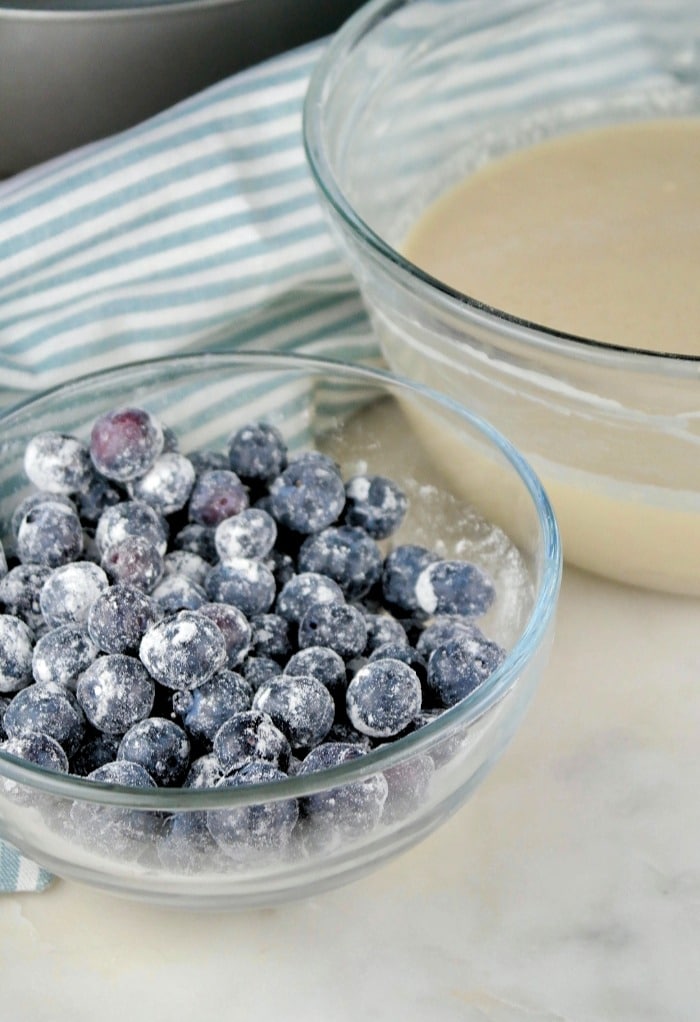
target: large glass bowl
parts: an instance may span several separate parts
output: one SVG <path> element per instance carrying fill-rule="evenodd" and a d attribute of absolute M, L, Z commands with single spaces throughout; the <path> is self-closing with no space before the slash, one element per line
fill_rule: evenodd
<path fill-rule="evenodd" d="M 526 454 L 547 487 L 562 531 L 565 558 L 580 566 L 626 582 L 688 594 L 700 594 L 700 358 L 628 349 L 550 330 L 481 304 L 478 295 L 463 295 L 433 279 L 401 255 L 401 247 L 412 225 L 435 199 L 474 170 L 511 151 L 571 131 L 637 119 L 699 115 L 700 107 L 700 12 L 691 0 L 494 0 L 376 0 L 350 19 L 333 40 L 313 74 L 305 107 L 305 138 L 308 157 L 323 203 L 362 290 L 390 367 L 447 393 L 489 419 Z"/>
<path fill-rule="evenodd" d="M 388 473 L 405 488 L 411 504 L 397 537 L 383 543 L 414 542 L 479 564 L 492 575 L 497 591 L 496 603 L 479 625 L 508 651 L 503 664 L 466 699 L 423 728 L 328 772 L 293 777 L 264 786 L 217 789 L 127 789 L 49 772 L 0 752 L 0 835 L 54 873 L 120 894 L 167 904 L 216 908 L 275 903 L 343 883 L 384 862 L 423 838 L 459 807 L 500 755 L 516 729 L 544 667 L 551 642 L 561 569 L 558 533 L 548 500 L 532 470 L 505 439 L 450 399 L 386 373 L 301 357 L 239 354 L 188 357 L 138 364 L 79 379 L 1 415 L 0 508 L 3 541 L 11 548 L 9 518 L 27 488 L 22 469 L 23 447 L 38 430 L 63 430 L 85 438 L 96 415 L 126 403 L 147 408 L 178 433 L 181 450 L 225 447 L 228 436 L 247 421 L 263 418 L 279 427 L 293 452 L 316 447 L 336 458 L 346 476 L 361 471 Z M 369 822 L 358 812 L 355 825 L 309 840 L 309 829 L 284 851 L 235 858 L 222 854 L 198 824 L 215 814 L 289 799 L 308 807 L 319 793 L 382 775 L 393 781 L 391 811 Z M 195 836 L 163 856 L 174 815 L 190 819 Z M 449 472 L 436 465 L 435 451 L 447 446 L 453 454 Z M 411 777 L 432 778 L 414 798 Z"/>

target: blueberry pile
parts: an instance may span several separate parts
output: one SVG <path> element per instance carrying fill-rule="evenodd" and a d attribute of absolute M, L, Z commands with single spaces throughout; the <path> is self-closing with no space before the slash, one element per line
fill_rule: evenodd
<path fill-rule="evenodd" d="M 408 499 L 393 480 L 365 473 L 345 481 L 333 460 L 314 450 L 291 457 L 280 432 L 269 423 L 250 423 L 231 436 L 227 451 L 180 453 L 175 435 L 145 409 L 125 407 L 97 419 L 87 442 L 51 431 L 34 436 L 26 448 L 25 471 L 36 490 L 17 506 L 0 560 L 0 749 L 50 770 L 126 785 L 204 788 L 264 784 L 337 766 L 421 727 L 470 694 L 498 667 L 506 653 L 474 624 L 496 598 L 492 581 L 476 566 L 391 540 L 405 517 Z M 238 861 L 299 846 L 312 850 L 399 819 L 422 801 L 440 761 L 423 754 L 396 768 L 312 796 L 168 816 L 75 802 L 70 824 L 93 848 L 115 854 L 137 853 L 145 835 L 156 836 L 160 861 L 170 868 L 196 869 L 198 858 L 215 853 Z"/>

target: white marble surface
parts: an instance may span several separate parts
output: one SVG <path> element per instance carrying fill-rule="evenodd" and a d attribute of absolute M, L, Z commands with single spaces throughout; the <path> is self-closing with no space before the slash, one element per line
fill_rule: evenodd
<path fill-rule="evenodd" d="M 231 915 L 186 914 L 146 908 L 61 882 L 44 894 L 5 896 L 0 900 L 0 1019 L 39 1022 L 248 1019 L 258 1022 L 342 1022 L 370 1017 L 375 1022 L 698 1022 L 700 982 L 700 602 L 623 588 L 570 570 L 565 575 L 556 643 L 549 669 L 522 728 L 501 763 L 458 815 L 417 849 L 356 884 L 285 908 Z"/>

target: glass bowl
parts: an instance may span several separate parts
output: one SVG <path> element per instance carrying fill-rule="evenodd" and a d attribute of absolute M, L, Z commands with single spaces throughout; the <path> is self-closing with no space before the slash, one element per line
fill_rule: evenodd
<path fill-rule="evenodd" d="M 466 0 L 398 2 L 377 0 L 351 18 L 333 40 L 315 70 L 307 94 L 304 127 L 308 159 L 327 213 L 364 296 L 390 368 L 453 396 L 490 421 L 524 452 L 545 484 L 561 528 L 565 558 L 576 565 L 625 582 L 687 594 L 700 594 L 700 357 L 631 349 L 550 330 L 490 307 L 433 279 L 400 254 L 407 235 L 426 207 L 471 172 L 510 152 L 571 131 L 641 119 L 698 115 L 700 108 L 700 19 L 696 3 L 577 0 Z"/>
<path fill-rule="evenodd" d="M 28 489 L 22 466 L 25 444 L 37 431 L 58 430 L 86 438 L 97 415 L 126 404 L 145 407 L 178 433 L 180 450 L 225 449 L 229 435 L 248 421 L 263 419 L 280 428 L 292 453 L 316 447 L 337 461 L 345 478 L 360 471 L 389 474 L 406 490 L 410 506 L 398 533 L 381 542 L 384 556 L 395 543 L 421 543 L 440 555 L 472 560 L 491 575 L 498 597 L 478 626 L 507 650 L 505 660 L 467 698 L 418 729 L 330 770 L 237 788 L 127 788 L 51 772 L 0 751 L 0 835 L 53 873 L 121 895 L 172 905 L 214 909 L 271 904 L 316 892 L 358 877 L 422 839 L 460 806 L 500 755 L 516 729 L 546 663 L 552 636 L 561 570 L 558 531 L 548 500 L 532 470 L 506 440 L 451 399 L 384 372 L 298 356 L 233 354 L 183 357 L 118 368 L 64 385 L 3 414 L 0 460 L 0 513 L 3 541 L 13 549 L 9 524 L 13 509 Z M 299 823 L 289 843 L 239 854 L 221 849 L 211 835 L 235 813 L 266 813 L 273 804 L 299 809 Z M 328 794 L 346 798 L 380 788 L 379 811 L 360 808 L 318 828 L 314 807 Z M 436 465 L 435 451 L 446 446 L 454 457 L 448 472 Z"/>

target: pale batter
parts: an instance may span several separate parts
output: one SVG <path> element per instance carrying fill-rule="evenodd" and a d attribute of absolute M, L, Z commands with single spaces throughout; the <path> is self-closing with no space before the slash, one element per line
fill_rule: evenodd
<path fill-rule="evenodd" d="M 403 249 L 409 259 L 441 281 L 486 304 L 541 325 L 601 341 L 651 350 L 700 355 L 700 119 L 672 119 L 625 124 L 573 134 L 521 150 L 476 172 L 434 204 L 409 235 Z"/>
<path fill-rule="evenodd" d="M 515 152 L 478 170 L 431 206 L 410 233 L 402 249 L 406 257 L 435 277 L 477 300 L 540 325 L 617 345 L 700 357 L 700 119 L 685 118 L 639 122 L 573 133 Z M 546 400 L 516 395 L 517 375 L 497 374 L 477 348 L 470 355 L 468 372 L 475 388 L 476 408 L 520 445 L 544 481 L 559 521 L 568 561 L 629 583 L 700 595 L 700 530 L 695 443 L 689 426 L 681 440 L 666 429 L 655 431 L 640 424 L 636 438 L 623 424 L 608 425 L 606 415 L 553 413 Z M 398 334 L 381 330 L 385 354 L 395 368 L 464 400 L 464 378 L 453 371 L 450 352 L 441 353 L 441 338 L 431 339 L 431 361 Z M 658 481 L 637 483 L 629 472 L 630 451 L 645 451 L 651 465 L 659 465 Z M 443 462 L 451 460 L 446 436 L 436 438 L 433 454 Z M 578 450 L 581 462 L 568 463 L 567 457 Z M 492 508 L 495 520 L 501 520 L 499 508 Z"/>

